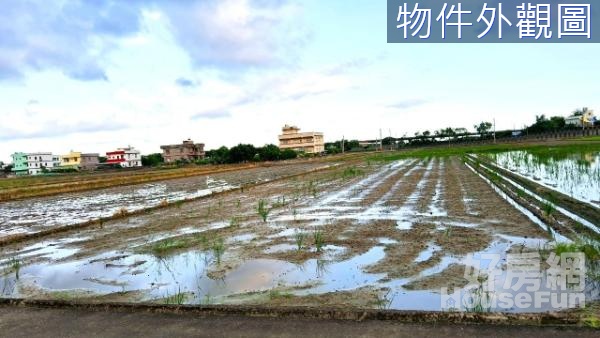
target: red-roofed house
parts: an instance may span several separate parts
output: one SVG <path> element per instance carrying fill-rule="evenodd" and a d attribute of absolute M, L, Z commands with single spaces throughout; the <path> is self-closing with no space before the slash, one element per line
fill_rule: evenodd
<path fill-rule="evenodd" d="M 115 151 L 107 152 L 106 155 L 107 159 L 106 164 L 117 164 L 125 168 L 130 167 L 141 167 L 142 165 L 141 156 L 140 152 L 132 147 L 125 148 L 120 148 Z"/>

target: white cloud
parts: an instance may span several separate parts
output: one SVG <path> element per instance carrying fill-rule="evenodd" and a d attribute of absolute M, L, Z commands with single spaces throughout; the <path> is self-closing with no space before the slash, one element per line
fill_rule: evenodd
<path fill-rule="evenodd" d="M 300 7 L 289 1 L 223 0 L 210 0 L 192 3 L 191 7 L 188 2 L 171 2 L 161 7 L 170 21 L 171 27 L 177 40 L 189 54 L 196 66 L 262 66 L 283 62 L 285 58 L 293 49 L 294 42 L 300 42 L 304 37 L 304 32 L 295 25 Z"/>

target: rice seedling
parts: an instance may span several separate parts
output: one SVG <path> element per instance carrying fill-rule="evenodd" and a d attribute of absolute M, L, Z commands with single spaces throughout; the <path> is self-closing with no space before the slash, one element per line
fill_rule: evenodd
<path fill-rule="evenodd" d="M 556 211 L 555 205 L 549 202 L 544 202 L 542 206 L 542 208 L 544 212 L 545 215 L 549 217 Z"/>
<path fill-rule="evenodd" d="M 378 309 L 383 310 L 389 309 L 391 307 L 394 297 L 393 295 L 390 299 L 391 290 L 387 289 L 384 295 L 378 292 L 376 295 L 375 305 L 376 305 Z"/>
<path fill-rule="evenodd" d="M 288 299 L 293 297 L 294 296 L 290 293 L 286 292 L 282 292 L 279 290 L 275 289 L 271 289 L 269 292 L 269 299 L 272 300 L 284 298 Z"/>
<path fill-rule="evenodd" d="M 181 208 L 185 202 L 185 200 L 178 200 L 175 202 L 175 206 L 178 208 Z"/>
<path fill-rule="evenodd" d="M 315 229 L 313 233 L 313 238 L 315 247 L 317 251 L 317 252 L 321 252 L 323 247 L 324 247 L 325 243 L 324 235 L 322 230 L 316 229 Z"/>
<path fill-rule="evenodd" d="M 12 257 L 9 262 L 9 264 L 11 268 L 15 273 L 16 280 L 17 279 L 19 279 L 19 274 L 21 266 L 21 262 L 18 258 L 14 257 Z"/>
<path fill-rule="evenodd" d="M 306 238 L 307 237 L 305 233 L 301 232 L 296 232 L 295 235 L 295 240 L 297 247 L 297 248 L 299 252 L 302 248 L 304 244 L 304 242 Z"/>
<path fill-rule="evenodd" d="M 151 251 L 155 256 L 159 257 L 163 257 L 172 251 L 186 247 L 186 242 L 180 239 L 172 238 L 167 238 L 156 243 L 151 246 Z"/>
<path fill-rule="evenodd" d="M 491 312 L 491 292 L 484 289 L 483 285 L 484 285 L 485 280 L 480 280 L 479 285 L 475 288 L 468 289 L 469 295 L 467 299 L 465 304 L 466 312 L 480 313 Z"/>
<path fill-rule="evenodd" d="M 444 234 L 447 240 L 448 239 L 452 236 L 452 228 L 451 226 L 447 226 L 444 232 Z"/>
<path fill-rule="evenodd" d="M 181 292 L 180 288 L 178 288 L 178 292 L 173 295 L 169 295 L 169 294 L 168 290 L 166 296 L 164 299 L 164 303 L 167 305 L 181 305 L 185 302 L 186 296 L 186 294 Z"/>
<path fill-rule="evenodd" d="M 209 241 L 205 234 L 199 234 L 197 236 L 196 234 L 196 239 L 200 244 L 203 249 L 205 249 L 209 247 Z"/>
<path fill-rule="evenodd" d="M 316 198 L 318 194 L 317 188 L 315 182 L 311 180 L 306 184 L 305 189 L 307 195 L 311 195 L 314 198 Z"/>
<path fill-rule="evenodd" d="M 209 305 L 213 303 L 213 300 L 210 294 L 208 293 L 202 298 L 204 299 L 200 301 L 201 305 Z"/>
<path fill-rule="evenodd" d="M 236 204 L 236 206 L 238 209 L 241 208 L 241 203 L 240 199 L 237 199 Z"/>
<path fill-rule="evenodd" d="M 123 207 L 120 207 L 113 215 L 113 216 L 118 217 L 123 217 L 127 215 L 129 213 L 127 209 Z"/>
<path fill-rule="evenodd" d="M 224 241 L 222 238 L 218 238 L 213 241 L 212 245 L 212 249 L 213 255 L 217 262 L 217 265 L 221 263 L 222 254 L 223 255 L 225 251 Z"/>
<path fill-rule="evenodd" d="M 265 200 L 261 199 L 260 201 L 259 199 L 257 211 L 263 222 L 267 222 L 268 216 L 268 215 L 270 211 L 267 207 L 267 203 Z"/>
<path fill-rule="evenodd" d="M 233 228 L 238 228 L 240 224 L 240 218 L 237 216 L 233 216 L 230 221 L 229 226 Z"/>
<path fill-rule="evenodd" d="M 276 202 L 273 203 L 271 207 L 272 207 L 272 209 L 283 207 L 287 205 L 286 201 L 285 196 L 281 196 L 277 198 Z"/>
<path fill-rule="evenodd" d="M 341 177 L 344 179 L 353 178 L 355 177 L 364 175 L 364 172 L 360 169 L 359 169 L 355 166 L 350 166 L 352 167 L 345 168 L 343 172 L 341 173 Z"/>

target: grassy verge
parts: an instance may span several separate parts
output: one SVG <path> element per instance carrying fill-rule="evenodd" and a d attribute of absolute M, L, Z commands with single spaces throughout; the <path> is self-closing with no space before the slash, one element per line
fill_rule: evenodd
<path fill-rule="evenodd" d="M 424 148 L 418 148 L 402 150 L 395 152 L 381 153 L 370 156 L 367 160 L 378 161 L 393 161 L 401 159 L 410 158 L 442 157 L 455 156 L 462 156 L 469 153 L 487 153 L 502 152 L 516 150 L 524 150 L 538 153 L 542 152 L 547 153 L 563 153 L 595 151 L 600 151 L 600 143 L 587 143 L 577 142 L 573 143 L 565 141 L 556 143 L 546 144 L 514 143 L 506 144 L 468 145 L 435 146 Z"/>

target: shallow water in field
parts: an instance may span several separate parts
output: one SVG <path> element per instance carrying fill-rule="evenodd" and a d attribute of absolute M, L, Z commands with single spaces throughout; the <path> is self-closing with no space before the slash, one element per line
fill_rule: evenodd
<path fill-rule="evenodd" d="M 163 201 L 172 202 L 195 198 L 233 189 L 241 185 L 269 181 L 284 176 L 325 166 L 315 163 L 252 169 L 157 182 L 137 185 L 110 188 L 85 192 L 7 202 L 0 203 L 0 237 L 14 234 L 34 232 L 47 228 L 79 223 L 111 216 L 123 208 L 130 212 L 159 205 Z"/>
<path fill-rule="evenodd" d="M 502 167 L 545 186 L 559 191 L 574 198 L 600 207 L 600 152 L 588 152 L 584 153 L 578 152 L 557 155 L 532 153 L 527 151 L 511 151 L 487 155 Z"/>
<path fill-rule="evenodd" d="M 245 303 L 280 292 L 297 296 L 318 295 L 335 292 L 354 293 L 366 288 L 379 292 L 379 308 L 444 311 L 441 285 L 446 285 L 449 279 L 463 277 L 475 267 L 487 268 L 491 263 L 484 258 L 495 254 L 499 261 L 490 270 L 495 277 L 491 291 L 492 295 L 529 293 L 522 289 L 513 290 L 501 283 L 507 278 L 506 265 L 509 251 L 520 250 L 536 252 L 550 243 L 543 226 L 523 210 L 518 208 L 462 163 L 439 159 L 400 161 L 378 167 L 348 184 L 320 186 L 317 197 L 310 194 L 297 205 L 272 210 L 267 221 L 240 223 L 233 231 L 228 220 L 198 218 L 188 223 L 184 210 L 175 221 L 186 219 L 177 229 L 155 229 L 143 223 L 158 219 L 168 211 L 156 211 L 156 217 L 132 218 L 129 229 L 137 226 L 144 230 L 105 243 L 106 237 L 121 235 L 118 225 L 108 223 L 99 236 L 91 229 L 14 248 L 12 252 L 0 251 L 0 297 L 29 297 L 65 292 L 71 297 L 84 294 L 119 296 L 135 294 L 133 301 L 165 302 L 165 298 L 181 293 L 185 295 L 182 302 L 192 304 L 217 303 Z M 211 230 L 223 230 L 224 255 L 195 246 L 174 251 L 163 258 L 140 249 L 166 238 L 199 233 Z M 324 247 L 320 255 L 312 242 L 311 231 L 338 222 L 342 228 Z M 360 246 L 361 240 L 344 242 L 360 230 L 371 226 L 385 228 L 387 232 L 374 232 L 368 245 Z M 490 307 L 490 311 L 531 312 L 557 310 L 546 304 L 538 307 Z M 586 291 L 587 299 L 598 299 L 598 286 L 591 283 Z M 300 231 L 308 236 L 301 250 L 297 248 L 295 237 Z M 453 232 L 483 243 L 478 246 L 470 246 Z M 454 188 L 445 175 L 446 170 L 456 174 Z M 15 259 L 24 262 L 17 274 L 11 267 Z M 456 196 L 457 206 L 446 203 L 447 196 Z M 278 201 L 281 193 L 279 189 L 269 200 Z M 476 266 L 471 256 L 481 260 L 481 266 Z M 296 254 L 308 254 L 295 263 Z M 468 296 L 472 290 L 456 287 Z M 460 267 L 458 275 L 450 270 Z"/>

